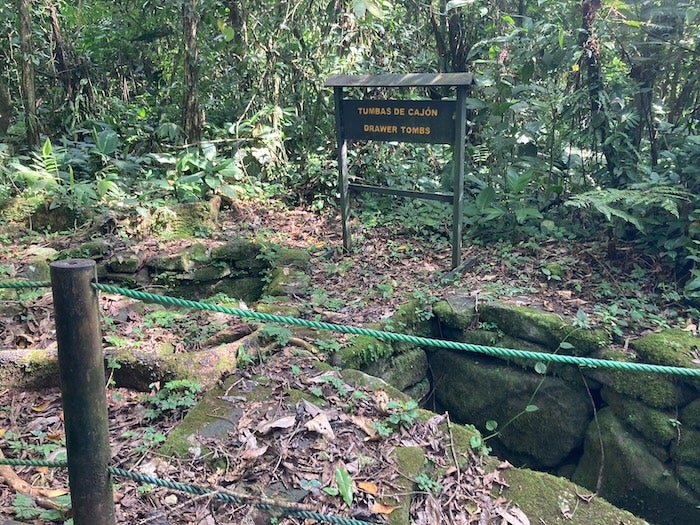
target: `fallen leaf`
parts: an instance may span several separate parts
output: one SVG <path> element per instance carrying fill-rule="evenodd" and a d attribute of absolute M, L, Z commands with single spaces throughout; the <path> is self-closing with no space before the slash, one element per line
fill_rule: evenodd
<path fill-rule="evenodd" d="M 513 507 L 507 509 L 503 512 L 501 514 L 504 519 L 505 523 L 512 525 L 530 525 L 529 518 L 518 508 Z"/>
<path fill-rule="evenodd" d="M 372 424 L 373 420 L 365 416 L 357 415 L 352 415 L 350 418 L 352 423 L 366 433 L 369 438 L 373 438 L 377 435 L 377 431 Z"/>
<path fill-rule="evenodd" d="M 34 412 L 42 412 L 46 410 L 50 405 L 51 404 L 50 400 L 45 402 L 37 405 L 33 405 L 30 409 Z"/>
<path fill-rule="evenodd" d="M 319 433 L 327 439 L 331 441 L 335 439 L 335 435 L 325 414 L 321 413 L 309 421 L 305 424 L 305 428 L 309 431 Z"/>
<path fill-rule="evenodd" d="M 383 514 L 387 515 L 392 513 L 396 509 L 400 507 L 396 506 L 391 506 L 380 503 L 374 503 L 370 509 L 372 513 Z"/>
<path fill-rule="evenodd" d="M 364 492 L 369 494 L 376 495 L 378 492 L 378 488 L 376 484 L 371 482 L 360 481 L 356 483 L 357 487 Z"/>
<path fill-rule="evenodd" d="M 389 413 L 387 406 L 390 400 L 389 396 L 386 391 L 382 389 L 379 389 L 374 392 L 374 397 L 377 409 L 380 413 L 385 415 Z"/>
<path fill-rule="evenodd" d="M 284 417 L 271 421 L 263 421 L 258 424 L 255 430 L 263 435 L 269 433 L 273 429 L 287 429 L 293 427 L 296 423 L 296 416 L 293 415 Z"/>

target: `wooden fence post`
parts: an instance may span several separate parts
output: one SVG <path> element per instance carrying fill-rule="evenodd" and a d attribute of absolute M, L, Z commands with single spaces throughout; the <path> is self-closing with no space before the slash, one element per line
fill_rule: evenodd
<path fill-rule="evenodd" d="M 96 265 L 93 260 L 83 259 L 57 261 L 51 264 L 51 274 L 58 348 L 58 357 L 66 439 L 69 479 L 74 525 L 116 525 L 111 478 L 107 470 L 110 459 L 109 429 L 105 385 L 104 359 L 102 351 L 97 291 L 90 285 L 96 280 Z"/>

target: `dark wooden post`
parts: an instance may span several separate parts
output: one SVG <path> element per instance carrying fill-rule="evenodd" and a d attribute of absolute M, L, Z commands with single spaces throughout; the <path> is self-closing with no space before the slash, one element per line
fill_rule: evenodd
<path fill-rule="evenodd" d="M 336 126 L 337 134 L 339 182 L 340 203 L 343 243 L 343 247 L 346 252 L 350 252 L 352 245 L 350 226 L 350 208 L 349 181 L 347 163 L 347 141 L 345 137 L 342 114 L 343 87 L 334 87 L 335 113 Z"/>
<path fill-rule="evenodd" d="M 452 265 L 452 270 L 460 265 L 461 258 L 463 215 L 463 207 L 464 197 L 463 193 L 464 181 L 465 146 L 466 124 L 466 106 L 467 86 L 458 86 L 456 90 L 457 97 L 455 115 L 455 141 L 453 151 L 453 200 Z"/>
<path fill-rule="evenodd" d="M 90 285 L 96 280 L 96 266 L 93 260 L 78 259 L 57 261 L 51 264 L 51 271 L 62 400 L 66 438 L 70 488 L 74 521 L 75 525 L 116 525 L 111 480 L 107 470 L 110 459 L 109 430 L 105 386 L 105 374 L 99 322 L 99 311 L 97 293 Z"/>

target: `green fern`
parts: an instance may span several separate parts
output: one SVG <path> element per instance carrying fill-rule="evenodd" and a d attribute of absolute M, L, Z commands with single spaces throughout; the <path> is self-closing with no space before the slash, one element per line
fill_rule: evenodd
<path fill-rule="evenodd" d="M 592 209 L 603 215 L 608 222 L 612 222 L 615 217 L 636 227 L 640 232 L 644 232 L 643 218 L 648 215 L 650 211 L 657 209 L 663 210 L 675 217 L 679 217 L 679 202 L 689 200 L 688 192 L 676 186 L 656 186 L 646 183 L 632 185 L 628 188 L 622 189 L 610 188 L 594 190 L 577 195 L 566 201 L 565 205 L 580 209 Z"/>

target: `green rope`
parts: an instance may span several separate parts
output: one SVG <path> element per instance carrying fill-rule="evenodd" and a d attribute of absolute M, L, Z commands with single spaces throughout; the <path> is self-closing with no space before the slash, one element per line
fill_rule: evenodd
<path fill-rule="evenodd" d="M 9 289 L 34 288 L 51 287 L 51 281 L 39 281 L 17 280 L 13 280 L 11 281 L 4 281 L 0 282 L 0 289 L 4 288 Z"/>
<path fill-rule="evenodd" d="M 94 283 L 92 287 L 104 292 L 118 294 L 143 301 L 217 312 L 261 321 L 292 325 L 351 334 L 368 336 L 387 341 L 411 343 L 420 346 L 434 347 L 451 350 L 473 352 L 493 356 L 569 364 L 592 368 L 602 368 L 653 373 L 661 373 L 692 377 L 700 377 L 700 368 L 694 369 L 652 364 L 622 362 L 591 358 L 478 345 L 467 343 L 435 339 L 337 324 L 307 320 L 228 307 L 160 295 L 102 284 Z"/>
<path fill-rule="evenodd" d="M 54 461 L 42 460 L 24 459 L 4 458 L 0 458 L 0 465 L 21 466 L 41 467 L 58 468 L 67 468 L 67 461 Z"/>
<path fill-rule="evenodd" d="M 108 471 L 115 475 L 128 478 L 142 483 L 146 483 L 196 495 L 205 495 L 210 494 L 213 498 L 236 504 L 251 504 L 258 508 L 280 514 L 290 515 L 306 519 L 311 519 L 323 522 L 344 525 L 378 525 L 375 523 L 367 522 L 354 519 L 322 514 L 316 512 L 269 503 L 254 501 L 254 496 L 249 499 L 222 492 L 216 492 L 200 486 L 170 481 L 114 467 L 108 467 Z"/>
<path fill-rule="evenodd" d="M 228 493 L 217 492 L 197 485 L 175 482 L 115 467 L 107 467 L 107 471 L 111 474 L 136 481 L 183 492 L 194 495 L 205 495 L 210 494 L 213 498 L 236 504 L 251 504 L 255 507 L 275 513 L 287 515 L 329 523 L 334 523 L 340 525 L 378 525 L 375 523 L 319 513 L 302 509 L 287 507 L 282 504 L 277 505 L 273 503 L 254 501 L 255 497 L 248 498 L 236 496 Z M 0 465 L 63 468 L 67 468 L 67 461 L 55 461 L 7 458 L 0 458 Z"/>

